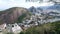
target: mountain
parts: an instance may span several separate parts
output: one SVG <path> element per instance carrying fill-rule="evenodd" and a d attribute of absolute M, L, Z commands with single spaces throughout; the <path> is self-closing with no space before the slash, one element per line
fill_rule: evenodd
<path fill-rule="evenodd" d="M 33 13 L 34 14 L 35 13 L 39 13 L 43 11 L 43 9 L 39 7 L 37 8 L 33 6 L 29 8 L 29 11 Z"/>
<path fill-rule="evenodd" d="M 56 4 L 56 5 L 51 6 L 48 8 L 46 9 L 55 9 L 60 10 L 60 4 Z"/>
<path fill-rule="evenodd" d="M 26 8 L 18 7 L 13 7 L 11 8 L 10 8 L 6 10 L 0 11 L 0 24 L 4 23 L 8 23 L 6 24 L 11 23 L 15 23 L 19 16 L 20 16 L 25 13 L 28 13 L 28 10 Z"/>
<path fill-rule="evenodd" d="M 60 14 L 60 13 L 54 12 L 50 12 L 48 13 L 55 14 Z"/>
<path fill-rule="evenodd" d="M 34 13 L 36 12 L 36 8 L 33 6 L 29 8 L 29 12 L 30 10 L 33 14 Z"/>
<path fill-rule="evenodd" d="M 32 12 L 32 10 L 36 11 L 36 9 L 41 10 L 41 11 L 44 10 L 50 10 L 48 9 L 56 10 L 60 10 L 60 4 L 54 4 L 56 5 L 49 6 L 45 6 L 35 7 L 33 6 L 29 8 Z"/>
<path fill-rule="evenodd" d="M 44 10 L 52 9 L 53 10 L 60 10 L 60 4 L 54 4 L 56 5 L 48 6 L 41 6 L 36 8 L 40 8 Z"/>

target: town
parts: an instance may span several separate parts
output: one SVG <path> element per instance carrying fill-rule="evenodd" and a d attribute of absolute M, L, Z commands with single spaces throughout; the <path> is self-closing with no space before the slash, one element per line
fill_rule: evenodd
<path fill-rule="evenodd" d="M 0 33 L 2 34 L 3 33 L 4 34 L 8 32 L 13 32 L 15 34 L 19 33 L 24 30 L 26 30 L 31 27 L 36 26 L 38 26 L 42 24 L 55 22 L 56 21 L 60 21 L 60 13 L 57 13 L 58 10 L 52 10 L 42 11 L 40 10 L 34 11 L 34 9 L 31 16 L 28 16 L 25 18 L 24 19 L 22 22 L 23 23 L 20 23 L 8 24 L 5 23 L 0 25 Z"/>
<path fill-rule="evenodd" d="M 60 26 L 60 0 L 23 0 L 23 1 L 22 0 L 4 0 L 4 1 L 3 0 L 0 0 L 0 4 L 1 6 L 0 7 L 1 7 L 0 9 L 2 10 L 0 11 L 0 34 L 19 34 L 22 32 L 25 34 L 26 32 L 29 32 L 27 34 L 33 34 L 34 33 L 34 34 L 41 34 L 42 32 L 43 34 L 50 34 L 50 33 L 53 34 L 54 33 L 54 34 L 57 34 L 57 33 L 60 34 L 60 27 L 59 26 Z M 36 29 L 33 28 L 35 27 Z M 31 28 L 31 29 L 28 28 Z M 55 23 L 55 22 L 57 22 Z M 9 8 L 9 9 L 8 9 Z M 4 10 L 3 9 L 4 9 Z M 6 9 L 6 10 L 5 10 Z M 52 24 L 53 23 L 53 24 Z M 47 24 L 48 24 L 48 25 Z M 41 28 L 41 29 L 40 28 Z M 32 29 L 32 30 L 31 29 Z M 28 31 L 27 31 L 28 30 Z M 31 31 L 30 30 L 31 30 Z M 32 32 L 32 33 L 31 32 Z M 35 33 L 36 32 L 36 33 Z"/>

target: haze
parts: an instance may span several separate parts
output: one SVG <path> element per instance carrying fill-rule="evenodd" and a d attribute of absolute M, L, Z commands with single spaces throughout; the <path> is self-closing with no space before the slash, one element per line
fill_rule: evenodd
<path fill-rule="evenodd" d="M 32 6 L 38 7 L 41 6 L 51 6 L 55 4 L 52 2 L 47 2 L 39 3 L 39 1 L 35 2 L 26 2 L 26 0 L 0 0 L 0 10 L 4 10 L 12 7 L 21 7 L 28 8 Z"/>

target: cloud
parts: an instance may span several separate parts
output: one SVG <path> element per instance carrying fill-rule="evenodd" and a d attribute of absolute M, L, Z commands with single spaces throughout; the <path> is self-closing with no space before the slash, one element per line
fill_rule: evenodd
<path fill-rule="evenodd" d="M 33 2 L 25 2 L 25 0 L 0 0 L 0 9 L 7 9 L 11 7 L 23 7 L 28 8 L 32 6 L 38 7 L 39 6 L 44 6 L 53 5 L 53 3 L 45 3 Z"/>
<path fill-rule="evenodd" d="M 24 2 L 25 1 L 17 0 L 0 0 L 0 9 L 6 9 L 12 7 L 21 6 Z"/>

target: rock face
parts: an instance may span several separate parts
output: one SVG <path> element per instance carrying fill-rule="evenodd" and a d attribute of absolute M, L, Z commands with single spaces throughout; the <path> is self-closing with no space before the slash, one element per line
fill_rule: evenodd
<path fill-rule="evenodd" d="M 6 24 L 11 23 L 15 23 L 18 17 L 22 15 L 23 13 L 27 13 L 29 11 L 25 8 L 19 7 L 15 7 L 8 9 L 0 12 L 0 24 L 4 23 L 8 23 Z"/>

